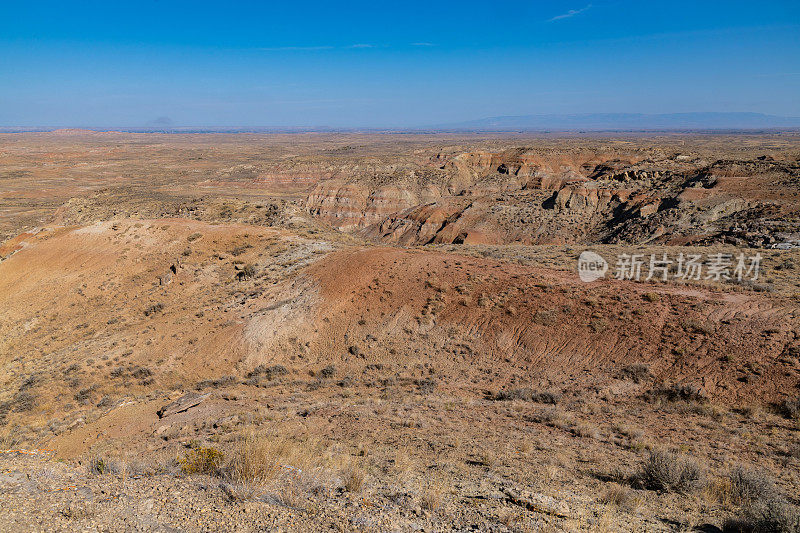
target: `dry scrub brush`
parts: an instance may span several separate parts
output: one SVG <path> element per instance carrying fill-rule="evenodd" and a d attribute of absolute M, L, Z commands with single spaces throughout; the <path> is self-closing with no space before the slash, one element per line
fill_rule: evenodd
<path fill-rule="evenodd" d="M 764 472 L 750 467 L 737 466 L 731 470 L 728 476 L 731 495 L 736 503 L 740 505 L 746 505 L 759 500 L 775 500 L 779 498 L 779 492 L 774 482 L 770 476 Z"/>
<path fill-rule="evenodd" d="M 800 532 L 800 509 L 786 500 L 780 492 L 772 478 L 765 472 L 750 467 L 738 466 L 730 471 L 727 477 L 727 485 L 734 502 L 741 506 L 743 511 L 741 517 L 729 520 L 724 526 L 724 531 L 784 532 L 789 533 Z"/>
<path fill-rule="evenodd" d="M 643 464 L 637 478 L 640 484 L 649 489 L 670 492 L 688 492 L 702 486 L 705 477 L 704 472 L 699 463 L 690 457 L 658 449 L 650 452 Z"/>

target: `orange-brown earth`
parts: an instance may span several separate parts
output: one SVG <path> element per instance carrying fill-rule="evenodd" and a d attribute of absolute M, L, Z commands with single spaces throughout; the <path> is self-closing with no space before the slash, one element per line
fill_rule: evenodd
<path fill-rule="evenodd" d="M 20 509 L 0 520 L 4 529 L 26 529 L 49 522 L 53 529 L 184 527 L 189 530 L 279 527 L 298 531 L 321 525 L 345 529 L 646 530 L 720 526 L 731 517 L 754 519 L 753 502 L 737 499 L 729 480 L 730 468 L 743 464 L 774 480 L 781 505 L 796 505 L 800 442 L 794 408 L 800 384 L 800 251 L 765 247 L 795 240 L 797 143 L 782 136 L 715 139 L 530 139 L 484 138 L 315 137 L 90 135 L 72 134 L 3 136 L 4 231 L 11 236 L 0 247 L 0 422 L 6 447 L 47 448 L 69 464 L 53 467 L 45 459 L 4 457 L 0 488 L 2 507 Z M 539 242 L 581 243 L 609 255 L 636 244 L 636 252 L 763 253 L 765 269 L 757 283 L 649 283 L 608 279 L 582 284 L 573 267 L 581 246 L 539 246 Z M 249 492 L 230 486 L 226 467 L 195 478 L 173 459 L 210 446 L 233 458 L 245 435 L 284 445 L 277 461 L 302 473 L 276 475 Z M 694 457 L 707 481 L 689 490 L 656 490 L 639 475 L 650 451 L 664 448 Z M 116 474 L 88 473 L 85 466 L 90 457 L 128 466 Z M 153 506 L 151 499 L 176 491 L 184 495 L 173 504 Z M 129 504 L 95 498 L 106 486 Z"/>

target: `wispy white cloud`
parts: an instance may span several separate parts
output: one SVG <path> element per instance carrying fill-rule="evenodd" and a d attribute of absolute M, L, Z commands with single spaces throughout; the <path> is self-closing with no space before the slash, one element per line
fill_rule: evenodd
<path fill-rule="evenodd" d="M 379 45 L 363 43 L 350 44 L 352 45 L 342 46 L 325 45 L 315 46 L 289 46 L 263 47 L 255 48 L 255 50 L 268 52 L 305 51 L 320 51 L 335 50 L 358 49 L 366 49 L 379 48 Z"/>
<path fill-rule="evenodd" d="M 435 44 L 428 42 L 415 42 L 410 44 L 413 46 L 418 47 L 430 47 L 435 46 Z"/>
<path fill-rule="evenodd" d="M 765 78 L 776 77 L 793 77 L 800 76 L 800 72 L 771 72 L 773 73 L 755 74 L 752 76 L 756 77 Z"/>
<path fill-rule="evenodd" d="M 264 47 L 256 49 L 262 51 L 311 51 L 326 50 L 330 50 L 334 48 L 333 46 L 283 46 L 279 47 Z"/>
<path fill-rule="evenodd" d="M 570 10 L 565 13 L 553 17 L 546 22 L 553 22 L 559 20 L 570 18 L 580 14 L 588 10 L 592 7 L 592 4 L 589 4 L 584 7 L 579 9 Z"/>

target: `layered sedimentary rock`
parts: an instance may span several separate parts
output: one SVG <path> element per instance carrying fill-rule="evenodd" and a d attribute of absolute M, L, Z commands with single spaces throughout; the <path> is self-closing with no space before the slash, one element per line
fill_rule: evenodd
<path fill-rule="evenodd" d="M 433 189 L 417 195 L 410 190 L 395 186 L 385 186 L 370 192 L 362 185 L 357 183 L 343 183 L 337 180 L 329 180 L 318 184 L 308 195 L 306 202 L 310 213 L 343 230 L 357 229 L 380 223 L 392 215 L 419 204 L 426 196 L 432 199 L 441 196 Z"/>
<path fill-rule="evenodd" d="M 796 162 L 708 161 L 664 154 L 575 152 L 543 153 L 519 149 L 500 152 L 479 151 L 450 154 L 440 153 L 421 163 L 419 170 L 397 176 L 391 169 L 377 169 L 376 173 L 320 181 L 304 200 L 307 212 L 344 231 L 357 231 L 370 238 L 389 243 L 412 244 L 439 243 L 496 243 L 647 242 L 657 239 L 724 239 L 738 220 L 757 212 L 790 212 L 794 205 L 781 200 L 781 194 L 773 194 L 764 185 L 780 175 L 796 190 L 800 168 Z M 754 246 L 776 241 L 781 238 L 762 234 L 754 237 L 752 230 L 748 236 Z"/>

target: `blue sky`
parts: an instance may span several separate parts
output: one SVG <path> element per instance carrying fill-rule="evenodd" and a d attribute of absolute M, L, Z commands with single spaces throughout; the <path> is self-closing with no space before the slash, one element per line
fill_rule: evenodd
<path fill-rule="evenodd" d="M 369 2 L 178 2 L 143 0 L 135 2 L 0 2 L 0 126 L 142 126 L 158 117 L 169 116 L 176 126 L 271 126 L 410 127 L 495 116 L 547 113 L 745 111 L 800 117 L 800 1 L 619 1 Z"/>

